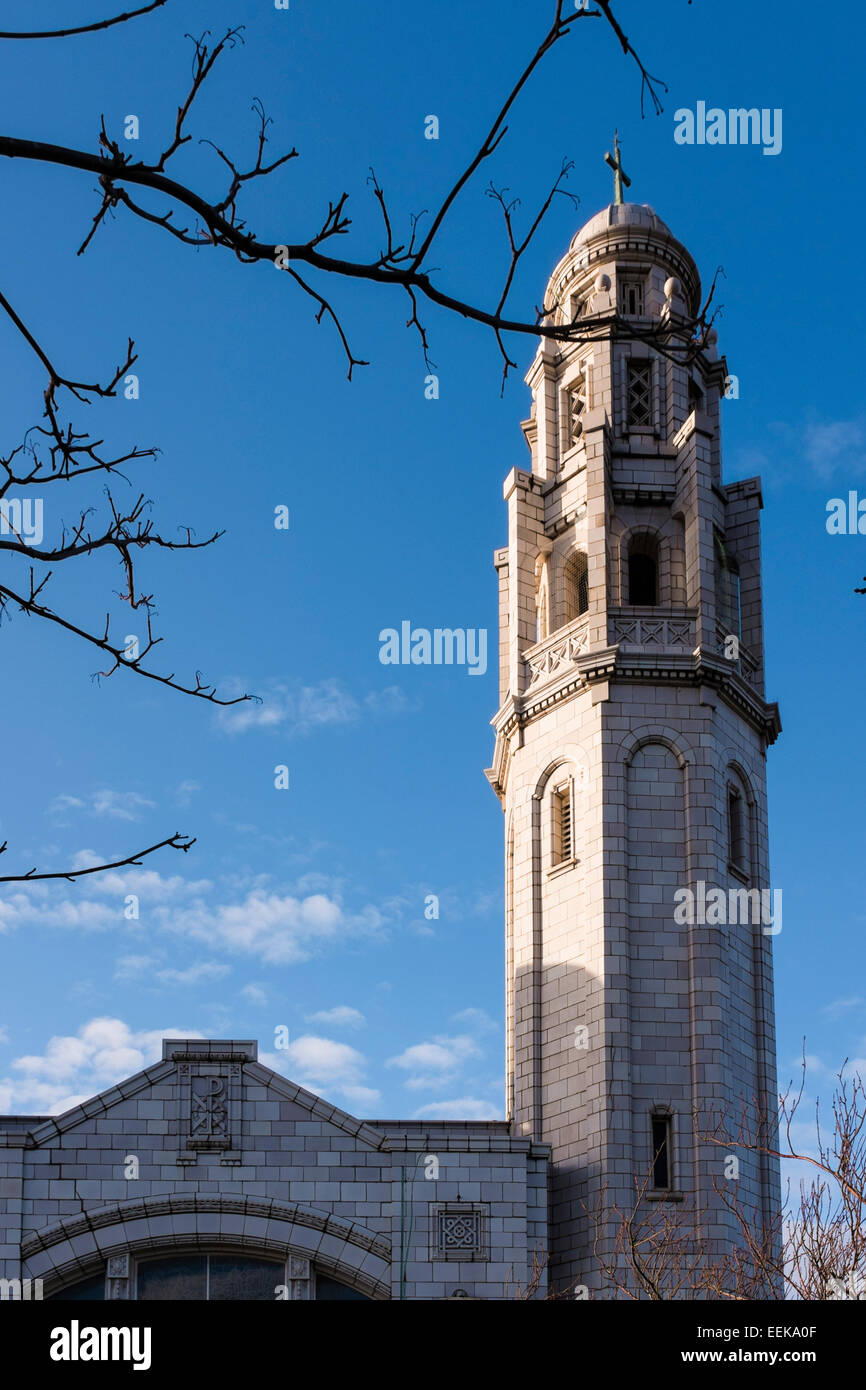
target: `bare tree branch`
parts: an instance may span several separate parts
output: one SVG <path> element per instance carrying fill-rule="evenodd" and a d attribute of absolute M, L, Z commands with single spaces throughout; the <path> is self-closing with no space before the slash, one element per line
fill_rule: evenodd
<path fill-rule="evenodd" d="M 104 30 L 132 19 L 152 12 L 165 4 L 168 0 L 152 0 L 149 4 L 135 10 L 126 12 L 110 18 L 75 27 L 49 31 L 0 31 L 0 39 L 9 40 L 22 39 L 27 40 L 61 38 Z"/>
<path fill-rule="evenodd" d="M 107 214 L 120 206 L 188 244 L 227 248 L 243 263 L 268 262 L 284 270 L 294 269 L 291 278 L 319 304 L 317 319 L 330 318 L 339 334 L 351 371 L 361 360 L 350 349 L 333 302 L 295 269 L 301 263 L 324 275 L 395 286 L 409 295 L 413 310 L 408 325 L 421 329 L 418 304 L 420 299 L 494 330 L 507 372 L 512 363 L 502 336 L 513 333 L 571 343 L 593 342 L 601 333 L 646 341 L 674 360 L 691 361 L 703 350 L 709 325 L 704 311 L 678 324 L 675 335 L 667 325 L 628 325 L 614 313 L 596 321 L 588 317 L 577 323 L 555 322 L 548 307 L 530 321 L 513 318 L 505 312 L 517 262 L 534 235 L 569 167 L 564 164 L 549 196 L 522 242 L 507 225 L 511 257 L 497 305 L 488 309 L 442 289 L 427 262 L 446 217 L 479 168 L 497 150 L 507 132 L 507 118 L 524 87 L 548 52 L 570 33 L 578 19 L 606 17 L 623 52 L 634 59 L 642 76 L 642 104 L 647 90 L 657 111 L 662 109 L 656 90 L 664 85 L 649 74 L 616 19 L 607 0 L 597 9 L 564 14 L 564 0 L 556 0 L 552 24 L 511 88 L 484 139 L 437 208 L 423 237 L 417 237 L 419 217 L 412 218 L 409 244 L 394 236 L 394 221 L 374 174 L 369 180 L 383 216 L 386 246 L 374 260 L 334 257 L 323 252 L 322 243 L 347 233 L 352 223 L 346 212 L 347 192 L 332 200 L 320 229 L 305 240 L 264 241 L 247 228 L 238 211 L 238 197 L 246 182 L 272 173 L 299 155 L 295 148 L 266 163 L 264 153 L 270 122 L 258 98 L 252 106 L 258 122 L 256 161 L 245 170 L 216 143 L 206 140 L 230 175 L 224 195 L 212 200 L 165 173 L 172 156 L 191 139 L 185 125 L 193 102 L 223 51 L 242 41 L 241 29 L 230 29 L 211 50 L 203 37 L 194 40 L 193 75 L 188 94 L 178 106 L 172 135 L 154 162 L 132 161 L 101 127 L 99 154 L 46 143 L 0 135 L 0 155 L 50 163 L 97 174 L 103 199 L 79 252 L 85 251 Z M 134 186 L 164 196 L 172 206 L 157 212 L 141 205 L 129 192 Z M 177 206 L 187 210 L 197 218 L 195 229 L 174 221 Z M 426 334 L 421 343 L 428 360 Z M 517 204 L 508 204 L 508 217 Z"/>
<path fill-rule="evenodd" d="M 0 39 L 69 39 L 76 33 L 95 33 L 101 29 L 109 29 L 116 24 L 125 24 L 126 19 L 138 19 L 141 14 L 150 14 L 164 6 L 167 0 L 150 0 L 150 4 L 140 7 L 140 10 L 126 10 L 124 14 L 116 14 L 109 19 L 96 19 L 90 24 L 80 24 L 74 29 L 37 29 L 28 33 L 14 29 L 10 31 L 0 31 Z"/>
<path fill-rule="evenodd" d="M 160 842 L 119 860 L 84 868 L 43 873 L 38 873 L 33 869 L 24 874 L 0 876 L 0 883 L 29 882 L 60 879 L 71 882 L 89 874 L 100 873 L 127 866 L 139 866 L 143 858 L 165 848 L 172 848 L 187 852 L 197 840 L 175 831 L 175 834 Z M 4 841 L 0 848 L 0 854 L 7 852 L 8 842 Z"/>

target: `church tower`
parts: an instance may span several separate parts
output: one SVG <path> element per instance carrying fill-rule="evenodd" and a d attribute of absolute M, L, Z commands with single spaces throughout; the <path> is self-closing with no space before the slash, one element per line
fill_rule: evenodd
<path fill-rule="evenodd" d="M 601 1287 L 595 1248 L 611 1258 L 620 1212 L 632 1212 L 640 1186 L 645 1213 L 661 1212 L 653 1203 L 676 1203 L 705 1250 L 729 1251 L 740 1230 L 726 1195 L 757 1229 L 772 1225 L 779 1203 L 779 1174 L 772 1158 L 707 1142 L 707 1130 L 722 1117 L 729 1132 L 776 1110 L 772 940 L 781 925 L 769 881 L 765 756 L 780 730 L 778 710 L 764 695 L 759 479 L 722 482 L 719 403 L 732 382 L 712 328 L 701 345 L 693 335 L 703 296 L 693 257 L 649 206 L 622 202 L 618 153 L 616 200 L 582 226 L 548 282 L 546 324 L 576 325 L 580 343 L 543 338 L 527 377 L 534 401 L 523 429 L 532 461 L 507 475 L 508 545 L 495 554 L 500 596 L 500 698 L 491 781 L 505 812 L 506 876 L 507 1114 L 516 1133 L 551 1145 L 551 1285 Z"/>

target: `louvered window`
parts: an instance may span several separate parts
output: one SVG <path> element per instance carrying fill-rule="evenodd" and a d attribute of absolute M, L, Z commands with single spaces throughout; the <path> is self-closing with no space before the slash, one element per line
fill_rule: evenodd
<path fill-rule="evenodd" d="M 574 856 L 573 847 L 572 799 L 570 782 L 554 790 L 553 801 L 553 863 L 558 864 L 569 862 Z"/>

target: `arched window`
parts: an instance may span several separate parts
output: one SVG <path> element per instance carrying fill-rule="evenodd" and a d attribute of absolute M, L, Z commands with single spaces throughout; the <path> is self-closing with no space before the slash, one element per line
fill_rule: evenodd
<path fill-rule="evenodd" d="M 535 641 L 543 643 L 548 631 L 548 568 L 545 564 L 539 575 L 535 592 Z"/>
<path fill-rule="evenodd" d="M 105 1299 L 105 1286 L 106 1280 L 105 1271 L 101 1272 L 87 1279 L 79 1281 L 47 1297 L 44 1301 L 101 1301 Z"/>
<path fill-rule="evenodd" d="M 572 862 L 574 857 L 573 790 L 573 783 L 570 778 L 564 782 L 559 784 L 553 789 L 551 807 L 551 862 L 553 866 Z"/>
<path fill-rule="evenodd" d="M 669 1191 L 673 1189 L 673 1132 L 672 1117 L 669 1109 L 657 1108 L 651 1113 L 652 1176 L 652 1189 L 656 1191 Z"/>
<path fill-rule="evenodd" d="M 278 1286 L 284 1283 L 284 1263 L 253 1257 L 222 1254 L 176 1256 L 139 1262 L 137 1270 L 136 1291 L 138 1301 L 175 1301 L 184 1300 L 217 1301 L 274 1301 Z"/>
<path fill-rule="evenodd" d="M 580 552 L 575 552 L 566 561 L 563 571 L 563 611 L 564 623 L 570 622 L 588 611 L 589 601 L 587 556 Z"/>
<path fill-rule="evenodd" d="M 536 562 L 536 642 L 542 642 L 549 634 L 549 582 L 548 577 L 549 569 L 547 555 L 539 555 Z"/>
<path fill-rule="evenodd" d="M 714 533 L 715 547 L 716 595 L 718 619 L 727 633 L 741 637 L 740 573 L 737 561 L 727 550 L 722 532 L 715 528 Z"/>
<path fill-rule="evenodd" d="M 283 1296 L 288 1285 L 286 1261 L 223 1252 L 208 1254 L 190 1253 L 137 1261 L 133 1286 L 135 1300 L 140 1301 L 273 1301 Z M 100 1273 L 67 1286 L 50 1296 L 47 1301 L 105 1300 L 106 1275 L 104 1269 Z M 316 1271 L 312 1295 L 315 1300 L 369 1300 L 367 1295 L 322 1273 Z"/>
<path fill-rule="evenodd" d="M 641 533 L 632 537 L 629 543 L 627 560 L 628 594 L 628 604 L 638 606 L 655 606 L 658 602 L 658 539 L 649 533 Z"/>
<path fill-rule="evenodd" d="M 748 805 L 739 787 L 730 782 L 727 789 L 728 864 L 746 876 L 749 872 L 748 819 Z"/>

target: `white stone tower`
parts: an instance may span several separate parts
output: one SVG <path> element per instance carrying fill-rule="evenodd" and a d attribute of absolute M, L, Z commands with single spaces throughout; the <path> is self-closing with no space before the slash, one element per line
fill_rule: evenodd
<path fill-rule="evenodd" d="M 757 915 L 755 889 L 769 889 L 765 757 L 780 728 L 777 708 L 764 697 L 758 478 L 725 485 L 721 479 L 720 404 L 729 377 L 711 329 L 704 350 L 689 353 L 702 292 L 694 260 L 650 207 L 617 201 L 585 223 L 549 280 L 547 323 L 576 324 L 590 341 L 573 344 L 543 338 L 527 378 L 534 401 L 524 428 L 532 463 L 506 477 L 509 544 L 494 556 L 500 584 L 500 694 L 494 763 L 487 774 L 504 807 L 506 846 L 507 1112 L 517 1132 L 552 1145 L 550 1269 L 554 1285 L 598 1287 L 593 1238 L 609 1249 L 616 1224 L 610 1210 L 634 1206 L 636 1174 L 648 1202 L 684 1202 L 681 1212 L 700 1211 L 700 1237 L 723 1249 L 737 1239 L 737 1224 L 717 1190 L 728 1190 L 757 1223 L 771 1223 L 780 1202 L 775 1161 L 741 1152 L 739 1178 L 725 1178 L 726 1149 L 705 1142 L 707 1116 L 725 1110 L 729 1127 L 776 1101 L 771 939 L 780 925 Z M 703 908 L 713 888 L 723 890 L 725 911 Z M 683 921 L 684 888 L 695 893 L 694 921 Z M 597 1226 L 584 1207 L 608 1213 Z"/>

